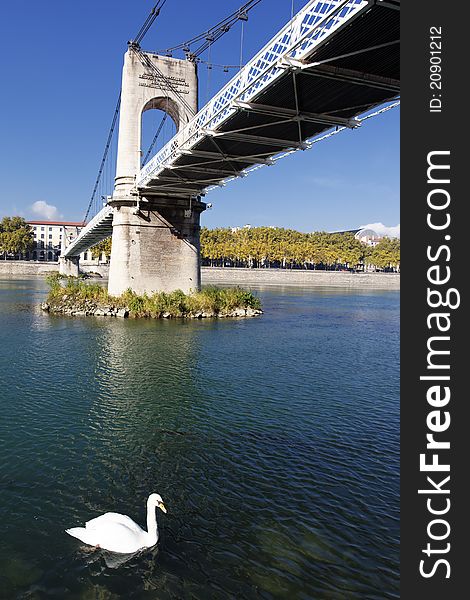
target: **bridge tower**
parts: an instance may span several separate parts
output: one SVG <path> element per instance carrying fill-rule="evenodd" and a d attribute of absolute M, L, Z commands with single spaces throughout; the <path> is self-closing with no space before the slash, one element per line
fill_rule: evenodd
<path fill-rule="evenodd" d="M 131 44 L 125 55 L 123 71 L 116 172 L 114 192 L 109 204 L 113 207 L 113 223 L 112 246 L 108 290 L 111 295 L 119 295 L 129 288 L 138 293 L 181 289 L 186 292 L 200 288 L 200 244 L 199 240 L 200 216 L 206 205 L 191 197 L 175 197 L 152 194 L 150 189 L 144 191 L 136 189 L 136 178 L 141 168 L 142 153 L 141 146 L 142 114 L 147 110 L 159 109 L 169 114 L 179 131 L 196 114 L 198 106 L 198 90 L 197 65 L 193 62 L 142 52 L 139 47 Z"/>

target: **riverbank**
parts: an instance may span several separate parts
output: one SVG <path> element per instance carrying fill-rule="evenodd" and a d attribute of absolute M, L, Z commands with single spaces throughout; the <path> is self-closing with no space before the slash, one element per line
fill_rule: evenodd
<path fill-rule="evenodd" d="M 400 273 L 357 273 L 334 271 L 267 269 L 225 268 L 215 267 L 202 267 L 202 283 L 207 285 L 216 284 L 221 285 L 225 284 L 236 285 L 289 286 L 322 287 L 345 287 L 359 289 L 400 290 Z"/>
<path fill-rule="evenodd" d="M 359 289 L 400 290 L 400 273 L 355 273 L 334 271 L 267 269 L 226 268 L 214 267 L 202 267 L 201 274 L 203 285 L 251 285 L 272 286 L 344 287 Z M 0 261 L 0 277 L 37 276 L 45 276 L 58 270 L 58 263 L 46 263 L 27 261 Z M 109 274 L 109 265 L 81 264 L 80 271 L 106 279 Z"/>

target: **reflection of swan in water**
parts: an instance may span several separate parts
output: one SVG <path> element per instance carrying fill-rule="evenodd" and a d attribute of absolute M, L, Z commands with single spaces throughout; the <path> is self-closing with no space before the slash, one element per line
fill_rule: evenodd
<path fill-rule="evenodd" d="M 103 551 L 101 558 L 103 559 L 107 567 L 111 569 L 116 569 L 121 567 L 135 557 L 137 553 L 126 554 L 122 554 L 112 553 L 107 551 Z"/>
<path fill-rule="evenodd" d="M 76 555 L 81 564 L 83 561 L 88 566 L 95 565 L 101 565 L 103 561 L 107 568 L 114 569 L 119 568 L 132 561 L 138 561 L 141 555 L 145 550 L 149 555 L 150 562 L 154 563 L 157 559 L 159 552 L 158 544 L 150 549 L 144 549 L 140 552 L 128 553 L 117 553 L 88 546 L 81 546 Z M 136 562 L 130 563 L 130 568 L 133 568 Z M 96 567 L 101 571 L 101 567 Z"/>
<path fill-rule="evenodd" d="M 159 494 L 151 494 L 147 501 L 147 531 L 144 530 L 129 517 L 118 513 L 106 513 L 87 522 L 84 527 L 71 528 L 65 531 L 70 535 L 77 538 L 88 545 L 123 554 L 132 554 L 141 549 L 154 546 L 158 539 L 158 531 L 155 508 L 159 508 L 166 513 L 166 509 Z"/>

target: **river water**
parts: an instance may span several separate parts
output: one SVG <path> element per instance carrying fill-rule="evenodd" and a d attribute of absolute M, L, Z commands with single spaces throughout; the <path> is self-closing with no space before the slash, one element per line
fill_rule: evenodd
<path fill-rule="evenodd" d="M 256 319 L 183 322 L 60 317 L 43 314 L 37 307 L 47 294 L 43 280 L 0 280 L 0 523 L 0 598 L 32 599 L 269 599 L 273 598 L 341 600 L 399 598 L 399 293 L 334 289 L 273 288 L 259 291 L 266 313 Z M 107 511 L 123 512 L 145 526 L 145 500 L 150 492 L 161 493 L 169 513 L 158 512 L 160 539 L 158 545 L 119 564 L 117 557 L 102 550 L 91 551 L 63 531 Z"/>

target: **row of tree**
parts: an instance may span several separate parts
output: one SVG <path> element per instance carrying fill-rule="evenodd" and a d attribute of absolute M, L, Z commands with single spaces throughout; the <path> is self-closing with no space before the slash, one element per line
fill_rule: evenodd
<path fill-rule="evenodd" d="M 398 270 L 400 263 L 400 241 L 395 238 L 382 238 L 376 246 L 369 246 L 356 239 L 352 233 L 328 233 L 324 232 L 304 233 L 289 229 L 265 227 L 245 228 L 235 231 L 225 228 L 208 229 L 204 227 L 201 231 L 201 252 L 204 264 L 215 266 L 296 268 L 311 269 L 328 269 L 373 267 L 383 269 Z"/>
<path fill-rule="evenodd" d="M 383 269 L 398 270 L 400 265 L 400 240 L 395 238 L 382 238 L 376 246 L 368 246 L 356 239 L 352 233 L 328 233 L 324 232 L 304 233 L 289 229 L 266 227 L 255 227 L 233 231 L 227 228 L 201 229 L 201 251 L 203 264 L 214 266 L 298 268 L 309 269 L 328 269 L 370 267 Z M 0 223 L 0 254 L 24 255 L 34 247 L 33 231 L 22 217 L 3 217 Z M 93 255 L 98 256 L 103 252 L 109 257 L 111 252 L 111 237 L 92 248 Z"/>
<path fill-rule="evenodd" d="M 33 231 L 23 218 L 16 216 L 12 217 L 4 217 L 0 222 L 0 252 L 4 257 L 8 254 L 21 255 L 25 254 L 32 249 L 34 244 Z"/>

